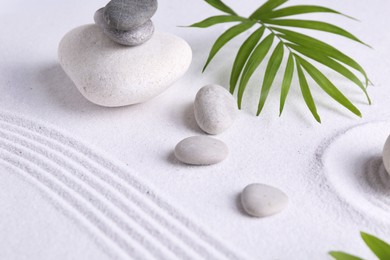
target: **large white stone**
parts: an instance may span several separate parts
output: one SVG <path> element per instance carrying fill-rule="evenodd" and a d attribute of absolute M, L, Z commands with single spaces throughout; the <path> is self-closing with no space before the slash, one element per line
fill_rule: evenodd
<path fill-rule="evenodd" d="M 98 105 L 110 107 L 116 107 L 130 105 L 145 102 L 160 94 L 187 71 L 192 59 L 192 52 L 190 47 L 185 41 L 178 37 L 167 33 L 156 32 L 150 40 L 142 45 L 134 47 L 128 47 L 117 44 L 108 38 L 97 25 L 86 25 L 74 29 L 65 35 L 60 43 L 58 52 L 60 64 L 85 98 Z"/>

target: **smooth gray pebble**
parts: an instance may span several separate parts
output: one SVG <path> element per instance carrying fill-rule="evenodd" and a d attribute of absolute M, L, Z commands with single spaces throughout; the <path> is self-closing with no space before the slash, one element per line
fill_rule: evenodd
<path fill-rule="evenodd" d="M 174 152 L 177 159 L 182 162 L 186 164 L 195 165 L 210 165 L 219 163 L 226 159 L 229 153 L 229 149 L 225 143 L 217 139 L 205 136 L 193 136 L 185 139 L 178 143 L 176 147 Z"/>
<path fill-rule="evenodd" d="M 248 214 L 252 216 L 261 218 L 270 216 L 281 212 L 287 207 L 288 203 L 288 196 L 284 192 L 277 188 L 264 184 L 251 184 L 244 189 L 241 194 L 241 202 L 244 209 Z"/>
<path fill-rule="evenodd" d="M 195 99 L 194 106 L 194 112 L 197 123 L 202 130 L 209 134 L 215 135 L 221 133 L 225 131 L 232 125 L 236 118 L 238 114 L 238 110 L 237 103 L 233 96 L 224 88 L 221 86 L 213 84 L 214 85 L 208 85 L 200 89 L 197 94 Z"/>
<path fill-rule="evenodd" d="M 109 27 L 114 29 L 126 31 L 139 26 L 147 22 L 154 15 L 158 8 L 158 4 L 157 0 L 111 0 L 104 9 L 104 19 Z"/>
<path fill-rule="evenodd" d="M 153 35 L 154 31 L 154 26 L 151 20 L 149 20 L 145 23 L 139 26 L 127 31 L 118 30 L 110 28 L 104 21 L 103 17 L 104 7 L 95 12 L 94 18 L 95 22 L 111 40 L 122 45 L 129 46 L 135 46 L 140 45 L 144 43 L 150 39 Z"/>

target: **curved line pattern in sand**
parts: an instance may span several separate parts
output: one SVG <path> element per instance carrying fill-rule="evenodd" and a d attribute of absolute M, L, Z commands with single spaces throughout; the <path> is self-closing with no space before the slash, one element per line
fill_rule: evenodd
<path fill-rule="evenodd" d="M 0 123 L 0 138 L 4 138 L 14 144 L 18 144 L 23 147 L 45 157 L 44 159 L 54 163 L 64 171 L 76 177 L 75 180 L 82 185 L 85 184 L 92 188 L 99 197 L 100 193 L 108 203 L 116 206 L 118 210 L 119 210 L 126 214 L 125 218 L 128 217 L 129 222 L 134 221 L 140 227 L 145 229 L 152 239 L 157 238 L 167 249 L 171 250 L 173 254 L 170 258 L 191 259 L 190 255 L 175 244 L 180 244 L 180 241 L 174 241 L 168 237 L 167 230 L 162 229 L 157 225 L 152 225 L 147 219 L 147 215 L 143 216 L 137 209 L 126 197 L 122 195 L 115 189 L 107 185 L 96 177 L 96 174 L 99 174 L 96 169 L 92 169 L 92 171 L 85 170 L 75 164 L 65 160 L 57 151 L 45 148 L 43 145 L 37 142 L 33 142 L 18 134 L 23 134 L 19 130 Z M 68 181 L 63 182 L 67 183 Z M 102 211 L 106 212 L 107 210 Z"/>
<path fill-rule="evenodd" d="M 17 141 L 19 145 L 32 151 L 40 158 L 30 156 L 30 162 L 39 162 L 40 166 L 49 170 L 44 164 L 55 165 L 55 169 L 65 171 L 78 177 L 71 182 L 67 179 L 61 180 L 76 191 L 80 200 L 88 198 L 96 200 L 88 201 L 101 211 L 92 217 L 85 213 L 85 205 L 78 206 L 78 210 L 84 217 L 89 216 L 100 229 L 130 256 L 134 257 L 136 250 L 126 243 L 126 239 L 131 239 L 145 247 L 141 252 L 145 250 L 152 253 L 151 257 L 156 257 L 160 259 L 176 257 L 180 259 L 243 259 L 229 248 L 199 227 L 145 185 L 119 163 L 108 159 L 94 152 L 89 148 L 78 141 L 56 130 L 17 116 L 5 113 L 0 113 L 1 129 L 1 136 L 11 142 Z M 11 165 L 31 174 L 31 169 L 25 165 L 21 164 L 17 158 L 25 159 L 24 149 L 15 149 L 13 154 L 15 158 L 4 156 Z M 111 221 L 128 231 L 123 234 L 125 240 L 121 240 L 121 236 L 111 233 L 110 228 L 104 227 L 96 216 L 104 217 L 106 221 Z M 74 193 L 63 193 L 61 187 L 51 186 L 52 191 L 57 192 L 60 196 L 65 194 L 70 198 Z M 137 223 L 130 226 L 128 221 Z M 98 195 L 99 187 L 102 194 Z M 107 208 L 111 209 L 108 216 Z M 79 202 L 72 202 L 77 206 Z M 140 259 L 145 259 L 147 254 Z"/>
<path fill-rule="evenodd" d="M 81 167 L 86 169 L 84 171 L 91 177 L 102 183 L 101 185 L 95 183 L 83 175 L 80 178 L 89 183 L 93 187 L 102 192 L 106 197 L 110 198 L 114 195 L 110 194 L 106 195 L 109 189 L 115 193 L 119 194 L 119 200 L 122 199 L 122 203 L 113 201 L 115 205 L 120 204 L 120 208 L 124 203 L 131 204 L 140 200 L 132 194 L 122 185 L 120 181 L 115 181 L 115 177 L 110 173 L 105 173 L 95 167 L 88 164 L 88 160 L 79 155 L 71 153 L 65 148 L 53 143 L 47 141 L 46 139 L 36 135 L 33 135 L 27 131 L 22 130 L 10 125 L 5 124 L 0 122 L 0 128 L 12 134 L 16 134 L 22 138 L 30 138 L 36 146 L 46 146 L 47 152 L 44 151 L 46 157 L 65 168 L 70 172 L 74 172 L 74 169 L 67 163 L 62 160 L 55 157 L 53 159 L 53 153 L 61 157 L 67 156 L 68 162 L 79 163 Z M 146 218 L 151 218 L 150 215 L 160 223 L 159 227 L 166 227 L 160 232 L 151 231 L 153 236 L 157 236 L 171 233 L 176 231 L 175 227 L 168 222 L 158 214 L 151 210 L 145 209 L 146 213 L 143 213 Z M 180 251 L 174 243 L 168 241 L 167 245 L 175 251 L 175 255 L 182 259 L 186 259 L 190 258 Z M 127 214 L 130 209 L 136 210 L 143 207 L 141 203 L 135 203 L 135 205 L 128 205 L 124 210 Z M 184 236 L 179 233 L 179 240 L 191 241 L 188 237 Z M 199 250 L 199 251 L 203 257 L 212 257 L 206 253 L 201 253 L 205 250 Z M 28 144 L 27 147 L 36 151 L 34 145 Z M 200 247 L 194 245 L 194 253 Z M 148 228 L 148 224 L 142 223 L 138 223 Z M 135 218 L 134 212 L 131 212 L 131 216 Z M 137 217 L 136 219 L 142 221 L 142 217 Z M 181 243 L 180 241 L 176 241 L 177 245 Z M 77 175 L 81 175 L 78 171 Z"/>
<path fill-rule="evenodd" d="M 22 154 L 23 159 L 40 169 L 39 172 L 44 172 L 41 176 L 48 175 L 40 178 L 46 178 L 46 182 L 54 182 L 69 194 L 74 195 L 72 201 L 76 200 L 85 207 L 93 208 L 92 209 L 93 214 L 103 223 L 108 222 L 106 226 L 117 230 L 116 237 L 120 237 L 124 240 L 128 240 L 130 245 L 136 243 L 140 244 L 137 246 L 144 248 L 146 253 L 150 254 L 158 258 L 165 259 L 171 259 L 175 257 L 175 255 L 167 255 L 170 257 L 163 257 L 167 254 L 162 252 L 155 246 L 159 241 L 150 242 L 154 239 L 145 235 L 136 230 L 141 226 L 137 225 L 129 225 L 134 219 L 124 217 L 116 212 L 109 203 L 102 201 L 101 196 L 98 192 L 93 193 L 83 186 L 87 186 L 82 183 L 82 180 L 78 182 L 74 178 L 68 177 L 69 170 L 53 167 L 51 162 L 39 154 L 38 156 L 31 153 L 24 147 L 34 148 L 34 146 L 24 141 L 13 138 L 0 130 L 0 149 L 7 150 L 9 154 L 18 157 Z M 51 188 L 55 186 L 55 184 L 50 184 Z"/>
<path fill-rule="evenodd" d="M 100 231 L 87 220 L 83 218 L 80 213 L 69 205 L 60 197 L 43 184 L 31 177 L 28 173 L 23 171 L 19 168 L 1 159 L 5 152 L 1 151 L 0 154 L 0 164 L 5 169 L 9 169 L 9 173 L 13 174 L 23 182 L 36 188 L 36 190 L 40 197 L 58 212 L 62 216 L 66 218 L 75 226 L 93 243 L 99 248 L 100 251 L 110 259 L 114 260 L 125 259 L 129 257 L 109 239 L 102 235 L 100 235 Z"/>
<path fill-rule="evenodd" d="M 9 132 L 13 134 L 17 133 L 18 134 L 23 138 L 23 136 L 28 136 L 29 134 L 28 132 L 24 131 L 20 131 L 20 130 L 10 126 L 0 123 L 2 128 Z M 92 176 L 99 174 L 99 170 L 96 168 L 91 168 L 90 166 L 86 168 L 92 173 L 93 173 Z M 207 258 L 211 259 L 217 257 L 215 256 L 211 256 L 209 253 L 205 252 L 207 253 L 202 253 L 201 256 L 203 258 Z M 81 163 L 82 161 L 85 167 L 85 160 L 82 159 L 84 158 L 78 158 L 81 156 L 75 156 L 73 155 L 71 159 L 78 160 L 80 160 Z M 46 157 L 50 156 L 52 161 L 53 160 L 58 163 L 58 159 L 53 159 L 51 153 L 45 152 L 46 156 Z M 45 143 L 47 142 L 43 139 L 38 139 L 36 142 L 37 146 L 41 143 Z M 184 257 L 182 258 L 179 253 L 179 255 L 176 255 L 181 259 L 188 259 L 188 257 Z M 169 247 L 176 247 L 175 243 L 171 243 Z M 167 229 L 163 232 L 168 233 L 172 231 L 168 229 Z M 107 176 L 106 180 L 112 178 L 112 176 L 107 175 Z M 29 147 L 31 150 L 31 145 L 27 144 L 23 144 Z M 155 216 L 161 220 L 160 216 Z M 172 228 L 172 224 L 167 227 Z M 180 244 L 180 242 L 176 240 L 176 243 Z M 117 186 L 114 188 L 116 189 L 119 187 Z M 130 201 L 126 199 L 125 197 L 125 201 Z M 122 191 L 124 190 L 122 186 Z M 133 208 L 137 208 L 135 207 L 133 206 Z M 165 222 L 162 223 L 166 223 L 166 220 Z M 37 139 L 36 136 L 35 139 Z M 135 197 L 130 198 L 131 199 Z"/>
<path fill-rule="evenodd" d="M 367 164 L 366 175 L 366 180 L 372 195 L 373 196 L 366 196 L 367 200 L 368 200 L 374 205 L 385 210 L 385 211 L 390 212 L 390 175 L 386 171 L 384 167 L 382 158 L 379 157 L 372 160 Z M 366 187 L 362 187 L 363 190 Z"/>
<path fill-rule="evenodd" d="M 321 150 L 320 157 L 325 175 L 332 186 L 339 195 L 355 208 L 385 223 L 389 223 L 390 211 L 390 176 L 384 168 L 382 156 L 383 147 L 389 134 L 390 122 L 382 121 L 377 121 L 355 126 L 337 135 Z"/>
<path fill-rule="evenodd" d="M 123 240 L 119 237 L 104 223 L 98 218 L 87 208 L 86 208 L 72 196 L 69 192 L 65 190 L 59 185 L 49 180 L 30 165 L 23 161 L 22 157 L 9 156 L 9 152 L 4 150 L 4 148 L 0 148 L 1 152 L 1 160 L 7 163 L 11 166 L 19 170 L 23 174 L 27 177 L 32 179 L 48 189 L 46 190 L 50 196 L 56 196 L 60 197 L 63 201 L 72 207 L 87 220 L 109 239 L 118 247 L 125 252 L 128 256 L 132 256 L 136 258 L 140 257 L 132 246 L 129 246 L 127 242 Z"/>

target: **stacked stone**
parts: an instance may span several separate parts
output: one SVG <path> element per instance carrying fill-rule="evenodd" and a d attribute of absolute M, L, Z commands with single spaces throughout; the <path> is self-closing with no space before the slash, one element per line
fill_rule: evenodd
<path fill-rule="evenodd" d="M 154 32 L 154 26 L 151 20 L 150 20 L 157 10 L 158 5 L 157 0 L 112 0 L 103 8 L 96 11 L 94 18 L 95 22 L 110 39 L 122 45 L 131 46 L 135 46 L 143 44 L 151 38 Z"/>

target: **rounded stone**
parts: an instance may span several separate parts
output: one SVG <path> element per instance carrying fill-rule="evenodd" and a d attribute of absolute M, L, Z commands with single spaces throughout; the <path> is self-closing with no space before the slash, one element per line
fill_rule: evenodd
<path fill-rule="evenodd" d="M 241 202 L 244 209 L 249 215 L 260 218 L 269 216 L 274 215 L 280 212 L 286 208 L 288 204 L 288 197 L 285 193 L 278 189 L 274 187 L 268 185 L 262 184 L 251 184 L 246 187 L 241 194 Z"/>
<path fill-rule="evenodd" d="M 226 159 L 229 153 L 229 149 L 225 143 L 217 139 L 205 136 L 197 136 L 191 137 L 185 139 L 179 143 L 177 145 L 174 152 L 177 159 L 182 162 L 186 164 L 195 165 L 210 165 L 219 163 Z"/>
<path fill-rule="evenodd" d="M 386 170 L 389 175 L 390 173 L 390 135 L 385 143 L 383 150 L 383 163 Z"/>
<path fill-rule="evenodd" d="M 104 9 L 102 8 L 95 12 L 94 18 L 95 22 L 111 40 L 122 45 L 131 46 L 136 46 L 144 43 L 149 40 L 152 36 L 154 32 L 154 26 L 151 20 L 149 20 L 145 23 L 131 29 L 127 31 L 118 30 L 112 28 L 107 25 L 103 18 L 103 13 Z"/>
<path fill-rule="evenodd" d="M 194 110 L 195 118 L 200 128 L 207 133 L 213 135 L 222 133 L 226 130 L 232 125 L 236 118 L 238 114 L 238 110 L 236 101 L 232 95 L 224 88 L 218 85 L 208 85 L 199 90 L 196 96 L 194 104 Z"/>
<path fill-rule="evenodd" d="M 76 28 L 64 36 L 59 45 L 58 55 L 61 66 L 74 83 L 83 96 L 95 104 L 108 107 L 117 107 L 141 103 L 149 100 L 165 91 L 168 87 L 186 72 L 192 60 L 192 51 L 188 44 L 180 38 L 171 34 L 156 32 L 151 39 L 144 44 L 134 47 L 126 47 L 118 44 L 109 39 L 97 25 L 87 25 Z"/>
<path fill-rule="evenodd" d="M 157 0 L 111 0 L 104 9 L 104 19 L 109 27 L 119 30 L 129 30 L 140 25 L 145 23 L 154 15 L 157 10 L 158 6 Z"/>

